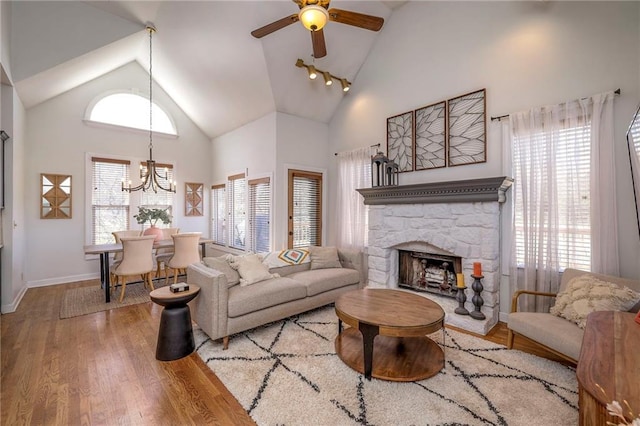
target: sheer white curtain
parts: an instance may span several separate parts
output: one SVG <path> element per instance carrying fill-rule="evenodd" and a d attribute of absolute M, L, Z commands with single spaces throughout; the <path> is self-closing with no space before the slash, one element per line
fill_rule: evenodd
<path fill-rule="evenodd" d="M 363 198 L 355 189 L 369 188 L 371 184 L 371 163 L 370 148 L 363 148 L 337 154 L 338 168 L 336 213 L 338 234 L 336 238 L 336 244 L 340 247 L 362 249 L 367 245 L 368 229 L 368 208 L 364 204 Z"/>
<path fill-rule="evenodd" d="M 617 225 L 615 194 L 613 120 L 613 91 L 591 97 L 514 114 L 509 116 L 513 174 L 515 181 L 513 191 L 513 243 L 511 273 L 513 288 L 549 292 L 558 292 L 560 273 L 566 266 L 611 274 L 618 274 Z M 549 297 L 524 300 L 526 309 L 544 311 L 549 308 Z"/>

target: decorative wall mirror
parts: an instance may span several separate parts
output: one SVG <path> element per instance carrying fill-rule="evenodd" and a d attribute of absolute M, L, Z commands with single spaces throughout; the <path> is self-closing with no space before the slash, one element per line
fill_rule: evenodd
<path fill-rule="evenodd" d="M 640 106 L 639 106 L 632 120 L 627 133 L 627 141 L 631 166 L 632 182 L 634 194 L 639 236 L 640 234 Z"/>
<path fill-rule="evenodd" d="M 185 216 L 203 216 L 203 183 L 185 183 Z"/>
<path fill-rule="evenodd" d="M 71 177 L 71 175 L 41 174 L 41 219 L 68 219 L 72 217 Z"/>

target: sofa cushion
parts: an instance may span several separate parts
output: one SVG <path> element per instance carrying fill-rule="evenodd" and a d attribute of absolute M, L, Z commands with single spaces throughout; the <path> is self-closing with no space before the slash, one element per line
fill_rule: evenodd
<path fill-rule="evenodd" d="M 306 297 L 306 287 L 299 282 L 286 277 L 278 277 L 256 283 L 250 286 L 236 286 L 229 289 L 228 312 L 229 317 L 236 317 L 295 300 L 301 299 Z"/>
<path fill-rule="evenodd" d="M 317 269 L 334 268 L 341 268 L 342 266 L 339 260 L 337 249 L 336 247 L 326 247 L 310 246 L 309 250 L 311 261 L 311 270 Z"/>
<path fill-rule="evenodd" d="M 360 279 L 358 271 L 346 268 L 329 268 L 325 269 L 293 273 L 287 276 L 304 284 L 306 288 L 306 296 L 313 296 L 331 290 L 349 285 L 358 284 Z"/>
<path fill-rule="evenodd" d="M 551 314 L 564 318 L 575 323 L 581 328 L 585 327 L 588 314 L 595 311 L 628 311 L 640 298 L 640 294 L 624 286 L 600 280 L 592 275 L 581 275 L 571 279 L 566 289 L 557 295 L 555 304 L 550 310 Z"/>
<path fill-rule="evenodd" d="M 579 357 L 581 348 L 584 331 L 575 324 L 560 317 L 545 313 L 521 312 L 513 312 L 509 314 L 508 323 L 508 328 L 520 334 L 572 358 L 577 361 Z"/>
<path fill-rule="evenodd" d="M 237 270 L 240 276 L 240 285 L 243 286 L 249 285 L 272 278 L 280 276 L 279 275 L 270 273 L 267 265 L 263 264 L 261 256 L 254 254 L 248 254 L 240 256 L 230 256 L 229 261 L 230 265 L 233 269 Z"/>
<path fill-rule="evenodd" d="M 206 266 L 219 271 L 226 275 L 227 283 L 229 287 L 238 284 L 240 281 L 240 276 L 237 271 L 232 268 L 231 267 L 226 259 L 227 255 L 217 257 L 204 257 L 202 261 Z"/>

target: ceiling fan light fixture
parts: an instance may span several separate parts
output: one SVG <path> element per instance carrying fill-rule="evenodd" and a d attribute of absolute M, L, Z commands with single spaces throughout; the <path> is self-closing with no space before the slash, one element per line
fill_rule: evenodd
<path fill-rule="evenodd" d="M 348 92 L 350 89 L 350 83 L 346 79 L 342 78 L 343 79 L 340 79 L 342 87 L 343 92 Z"/>
<path fill-rule="evenodd" d="M 331 74 L 329 72 L 323 71 L 325 72 L 322 72 L 325 82 L 325 85 L 328 86 L 332 85 L 333 82 Z"/>
<path fill-rule="evenodd" d="M 316 79 L 317 75 L 317 72 L 314 66 L 313 65 L 309 65 L 307 66 L 309 77 L 312 80 Z"/>
<path fill-rule="evenodd" d="M 320 6 L 316 5 L 307 5 L 301 9 L 298 15 L 299 19 L 305 27 L 310 31 L 317 31 L 322 29 L 326 24 L 329 18 L 329 15 L 326 9 Z"/>

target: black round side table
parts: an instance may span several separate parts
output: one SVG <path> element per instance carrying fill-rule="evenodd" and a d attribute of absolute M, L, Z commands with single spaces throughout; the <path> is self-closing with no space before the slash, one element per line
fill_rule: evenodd
<path fill-rule="evenodd" d="M 168 361 L 180 359 L 194 352 L 195 346 L 192 328 L 190 310 L 187 303 L 194 299 L 200 292 L 200 287 L 189 283 L 189 290 L 175 293 L 171 292 L 168 286 L 159 288 L 150 292 L 150 297 L 152 301 L 164 307 L 161 315 L 156 352 L 156 359 L 163 361 Z"/>

